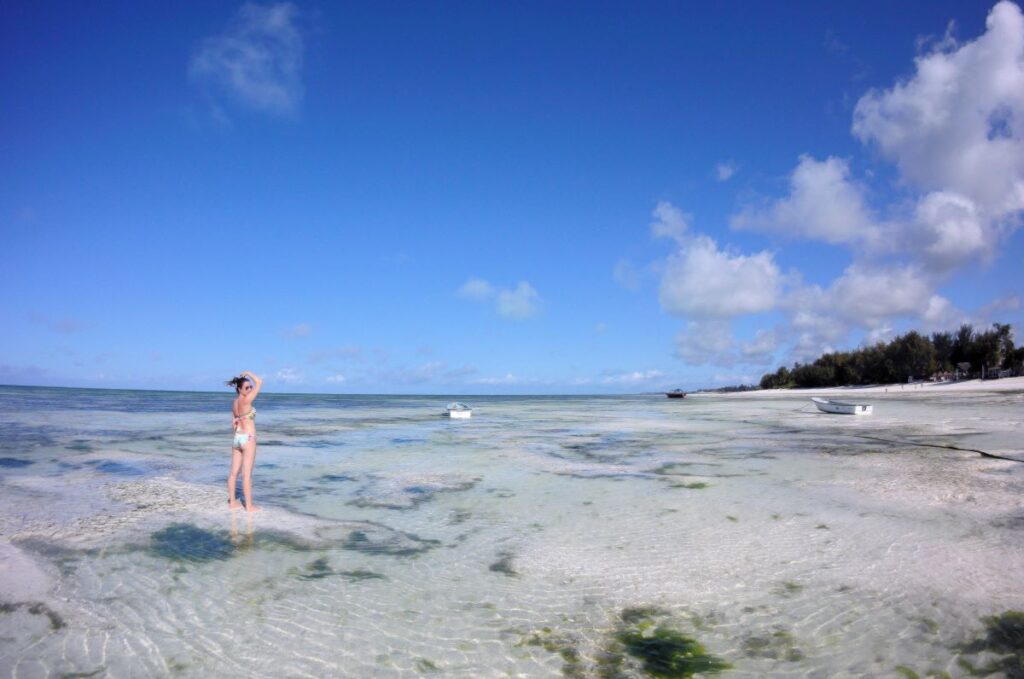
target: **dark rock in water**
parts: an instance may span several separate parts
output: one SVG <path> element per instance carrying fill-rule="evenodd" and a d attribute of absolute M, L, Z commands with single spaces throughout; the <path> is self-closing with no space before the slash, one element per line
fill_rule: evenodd
<path fill-rule="evenodd" d="M 507 552 L 503 552 L 498 555 L 500 558 L 489 566 L 489 570 L 493 572 L 499 572 L 511 577 L 515 577 L 519 575 L 514 569 L 512 562 L 513 560 L 513 555 Z"/>
<path fill-rule="evenodd" d="M 44 615 L 49 619 L 51 630 L 57 630 L 65 627 L 65 623 L 59 614 L 51 609 L 46 604 L 39 602 L 21 602 L 17 603 L 0 603 L 0 613 L 12 613 L 20 609 L 25 609 L 29 613 L 33 615 Z"/>
<path fill-rule="evenodd" d="M 5 468 L 22 468 L 34 464 L 34 461 L 27 460 L 9 457 L 0 457 L 0 467 Z"/>
<path fill-rule="evenodd" d="M 215 560 L 226 560 L 234 554 L 235 546 L 224 531 L 216 533 L 204 530 L 190 524 L 179 524 L 171 525 L 152 534 L 150 551 L 158 556 L 178 561 L 205 562 Z"/>
<path fill-rule="evenodd" d="M 116 461 L 104 460 L 94 461 L 86 463 L 100 471 L 105 473 L 128 476 L 142 476 L 147 474 L 147 470 L 134 465 Z"/>
<path fill-rule="evenodd" d="M 1024 611 L 1009 610 L 999 615 L 983 618 L 986 628 L 986 635 L 966 644 L 958 650 L 964 654 L 975 654 L 985 652 L 1002 656 L 981 667 L 977 667 L 968 659 L 961 657 L 957 662 L 973 676 L 987 676 L 1001 671 L 1009 679 L 1024 679 Z"/>
<path fill-rule="evenodd" d="M 352 530 L 341 544 L 344 549 L 362 552 L 377 555 L 410 556 L 420 554 L 441 544 L 438 540 L 422 539 L 416 536 L 391 530 L 376 530 L 369 528 L 365 530 Z"/>

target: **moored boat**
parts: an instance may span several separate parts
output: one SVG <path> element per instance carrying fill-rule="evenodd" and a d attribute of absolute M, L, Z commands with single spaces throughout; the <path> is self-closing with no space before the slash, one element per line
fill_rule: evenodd
<path fill-rule="evenodd" d="M 467 419 L 471 417 L 472 413 L 472 409 L 466 404 L 459 402 L 453 402 L 448 404 L 446 411 L 447 416 L 454 419 Z"/>
<path fill-rule="evenodd" d="M 873 410 L 873 406 L 869 404 L 848 403 L 815 397 L 810 398 L 820 411 L 828 413 L 838 414 L 870 415 Z"/>
<path fill-rule="evenodd" d="M 669 398 L 684 398 L 687 393 L 679 389 L 677 389 L 664 393 Z"/>

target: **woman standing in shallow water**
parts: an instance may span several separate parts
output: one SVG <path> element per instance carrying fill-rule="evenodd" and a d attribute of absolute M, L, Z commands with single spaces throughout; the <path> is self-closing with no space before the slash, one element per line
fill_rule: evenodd
<path fill-rule="evenodd" d="M 243 506 L 236 497 L 236 484 L 239 471 L 243 474 L 242 484 L 246 511 L 253 512 L 260 510 L 252 502 L 252 474 L 256 452 L 255 409 L 252 405 L 261 388 L 262 380 L 250 371 L 243 371 L 240 375 L 229 380 L 226 384 L 235 388 L 237 395 L 232 407 L 234 431 L 230 472 L 227 480 L 229 509 L 236 509 Z"/>

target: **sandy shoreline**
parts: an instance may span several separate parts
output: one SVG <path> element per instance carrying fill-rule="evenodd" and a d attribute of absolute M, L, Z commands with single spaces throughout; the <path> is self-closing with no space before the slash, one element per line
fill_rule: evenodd
<path fill-rule="evenodd" d="M 955 382 L 919 382 L 911 384 L 892 384 L 810 389 L 775 389 L 735 392 L 724 394 L 713 392 L 694 393 L 687 396 L 701 396 L 760 397 L 814 395 L 883 394 L 920 395 L 941 394 L 968 394 L 1024 391 L 1024 376 L 989 380 L 972 379 Z"/>

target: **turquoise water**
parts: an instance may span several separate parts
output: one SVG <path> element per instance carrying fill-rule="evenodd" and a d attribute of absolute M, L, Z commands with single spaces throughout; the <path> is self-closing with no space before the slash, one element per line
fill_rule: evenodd
<path fill-rule="evenodd" d="M 651 668 L 622 642 L 633 631 L 672 630 L 700 642 L 707 653 L 732 666 L 722 676 L 896 676 L 897 667 L 962 676 L 963 645 L 983 632 L 982 618 L 1024 605 L 1024 464 L 993 459 L 963 449 L 1020 455 L 1022 394 L 874 396 L 875 416 L 860 418 L 819 415 L 801 395 L 715 397 L 458 397 L 474 406 L 473 419 L 455 422 L 440 416 L 450 397 L 263 395 L 257 400 L 259 448 L 254 484 L 261 514 L 226 511 L 224 482 L 229 458 L 231 394 L 82 390 L 0 387 L 0 676 L 205 676 L 223 672 L 253 676 L 646 676 Z"/>

